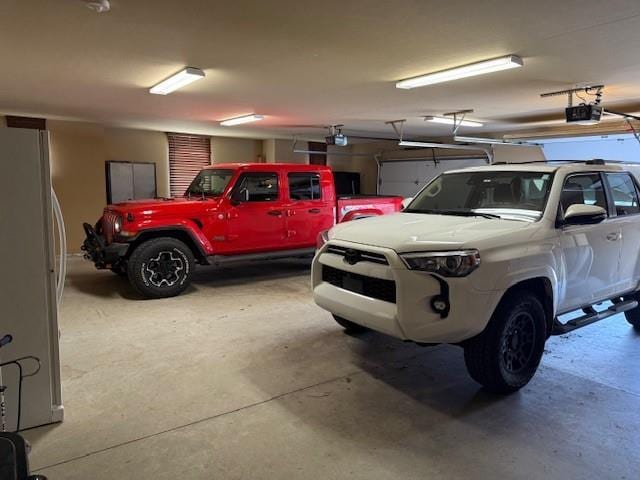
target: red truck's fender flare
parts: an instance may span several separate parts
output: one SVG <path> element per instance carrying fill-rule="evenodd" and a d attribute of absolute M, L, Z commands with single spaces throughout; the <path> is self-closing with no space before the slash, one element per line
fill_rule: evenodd
<path fill-rule="evenodd" d="M 152 221 L 145 222 L 139 226 L 137 235 L 132 239 L 132 243 L 136 244 L 146 240 L 148 238 L 163 236 L 172 236 L 171 233 L 174 232 L 187 236 L 190 241 L 188 246 L 192 249 L 195 256 L 202 260 L 206 260 L 206 256 L 211 255 L 212 250 L 212 246 L 197 224 L 193 220 L 187 219 L 177 219 L 169 224 L 164 223 L 160 224 Z"/>
<path fill-rule="evenodd" d="M 383 215 L 382 211 L 378 209 L 363 209 L 361 210 L 353 210 L 344 215 L 340 223 L 355 220 L 357 219 Z"/>

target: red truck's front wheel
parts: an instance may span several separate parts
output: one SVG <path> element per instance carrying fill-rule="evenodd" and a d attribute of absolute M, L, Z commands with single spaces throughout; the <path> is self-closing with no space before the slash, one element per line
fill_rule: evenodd
<path fill-rule="evenodd" d="M 194 257 L 189 247 L 179 240 L 167 237 L 163 237 L 147 241 L 139 245 L 130 256 L 128 263 L 128 278 L 134 288 L 142 295 L 147 298 L 164 298 L 179 295 L 188 287 L 195 264 Z"/>

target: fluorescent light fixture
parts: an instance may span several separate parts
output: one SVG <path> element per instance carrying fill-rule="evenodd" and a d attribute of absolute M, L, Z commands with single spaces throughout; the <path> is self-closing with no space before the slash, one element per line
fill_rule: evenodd
<path fill-rule="evenodd" d="M 472 145 L 454 144 L 445 144 L 437 142 L 429 142 L 411 141 L 407 141 L 403 140 L 398 143 L 399 146 L 404 147 L 432 148 L 455 149 L 469 151 L 469 150 L 478 151 L 478 150 L 485 151 L 488 157 L 490 157 L 490 147 L 485 147 Z"/>
<path fill-rule="evenodd" d="M 531 142 L 511 140 L 504 140 L 488 138 L 476 137 L 458 136 L 454 136 L 454 141 L 467 143 L 484 144 L 496 145 L 498 144 L 503 145 L 526 146 L 537 146 L 541 144 Z"/>
<path fill-rule="evenodd" d="M 262 120 L 265 117 L 262 115 L 251 114 L 249 115 L 228 119 L 220 122 L 220 125 L 225 126 L 233 126 Z"/>
<path fill-rule="evenodd" d="M 434 123 L 445 124 L 450 125 L 454 125 L 456 122 L 454 122 L 454 118 L 446 117 L 438 117 L 432 116 L 430 117 L 425 117 L 425 121 L 428 121 Z M 484 125 L 479 122 L 467 120 L 457 121 L 457 123 L 462 126 L 475 127 L 481 127 Z"/>
<path fill-rule="evenodd" d="M 151 88 L 149 92 L 153 94 L 166 95 L 195 81 L 204 78 L 206 74 L 200 69 L 191 67 L 187 67 L 159 83 Z"/>
<path fill-rule="evenodd" d="M 519 56 L 511 55 L 470 64 L 420 76 L 402 80 L 396 83 L 396 87 L 402 89 L 410 89 L 459 79 L 479 75 L 520 67 L 523 66 L 523 61 Z"/>
<path fill-rule="evenodd" d="M 406 141 L 405 140 L 398 142 L 398 146 L 405 147 L 431 148 L 444 148 L 448 147 L 442 143 L 432 142 L 407 141 Z"/>

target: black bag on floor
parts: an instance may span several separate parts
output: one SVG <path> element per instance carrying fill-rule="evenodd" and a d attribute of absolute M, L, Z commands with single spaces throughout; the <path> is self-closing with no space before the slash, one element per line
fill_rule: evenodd
<path fill-rule="evenodd" d="M 27 457 L 27 449 L 25 441 L 20 435 L 13 433 L 0 433 L 0 480 L 46 480 L 46 477 L 38 475 L 30 476 Z"/>

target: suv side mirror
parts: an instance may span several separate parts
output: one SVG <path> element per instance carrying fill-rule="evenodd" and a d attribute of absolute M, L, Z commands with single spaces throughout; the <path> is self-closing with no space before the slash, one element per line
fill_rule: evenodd
<path fill-rule="evenodd" d="M 601 222 L 605 219 L 607 214 L 605 209 L 599 206 L 595 205 L 573 204 L 568 207 L 564 215 L 564 224 L 573 225 L 577 225 L 596 224 Z"/>

